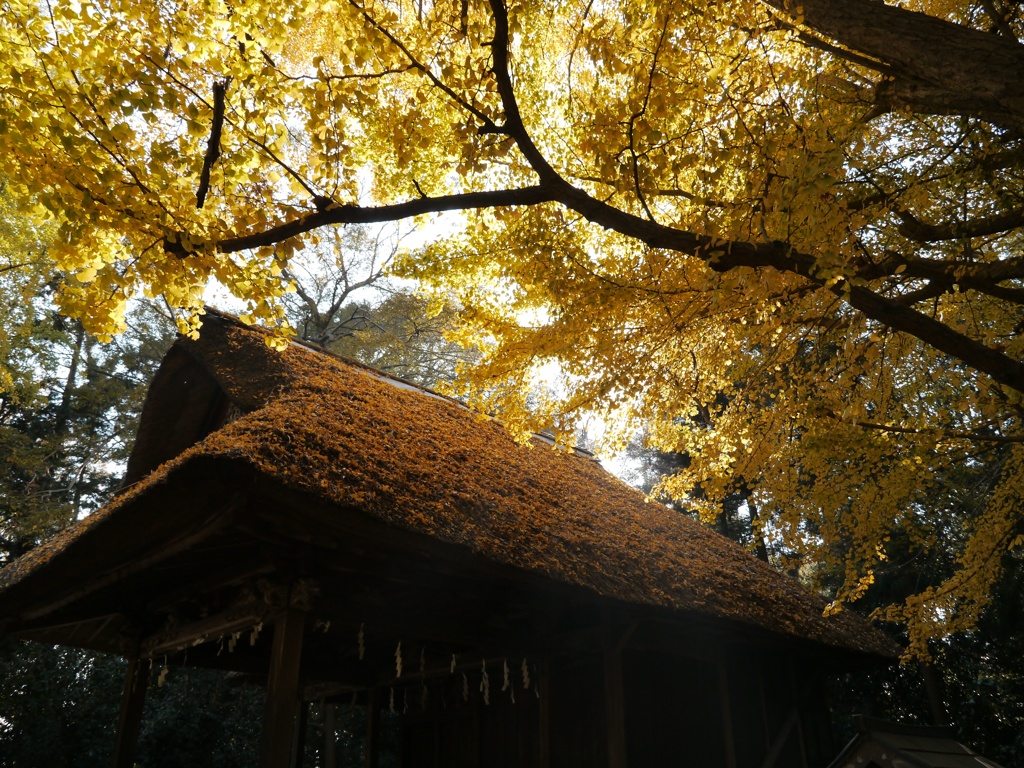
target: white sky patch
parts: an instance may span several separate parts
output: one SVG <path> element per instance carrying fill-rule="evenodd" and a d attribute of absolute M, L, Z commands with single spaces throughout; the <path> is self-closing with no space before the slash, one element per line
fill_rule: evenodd
<path fill-rule="evenodd" d="M 582 415 L 581 447 L 596 451 L 603 467 L 612 474 L 628 483 L 635 473 L 637 462 L 629 457 L 624 449 L 613 452 L 609 450 L 607 438 L 611 426 L 599 413 L 587 412 Z M 529 380 L 531 388 L 544 393 L 549 397 L 560 398 L 568 394 L 568 376 L 557 359 L 549 359 L 535 366 Z M 541 310 L 531 311 L 534 321 L 542 315 Z"/>
<path fill-rule="evenodd" d="M 638 461 L 628 455 L 625 449 L 614 452 L 608 452 L 607 447 L 602 448 L 609 426 L 603 418 L 596 414 L 587 414 L 585 424 L 587 441 L 594 445 L 603 468 L 628 484 L 632 485 L 632 480 L 635 476 L 638 468 Z"/>
<path fill-rule="evenodd" d="M 204 304 L 211 306 L 224 311 L 236 314 L 246 311 L 244 303 L 236 297 L 222 284 L 216 278 L 212 278 L 207 284 L 204 291 L 203 298 Z"/>

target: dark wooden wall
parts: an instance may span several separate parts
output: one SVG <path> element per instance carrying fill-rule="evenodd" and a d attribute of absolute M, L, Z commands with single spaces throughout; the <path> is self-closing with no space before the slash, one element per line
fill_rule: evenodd
<path fill-rule="evenodd" d="M 669 655 L 626 649 L 622 657 L 627 768 L 665 767 L 692 768 L 761 768 L 771 756 L 774 768 L 824 768 L 835 755 L 821 672 L 791 657 L 739 650 L 718 656 L 713 660 L 677 654 Z M 490 705 L 485 705 L 474 678 L 469 701 L 463 700 L 461 678 L 442 690 L 435 687 L 424 707 L 414 686 L 408 689 L 409 709 L 399 713 L 401 768 L 602 768 L 608 765 L 607 714 L 602 654 L 596 651 L 552 658 L 548 664 L 546 708 L 550 733 L 548 761 L 542 761 L 540 717 L 545 710 L 534 690 L 517 692 L 515 704 L 507 693 L 500 692 L 500 675 L 492 683 Z M 403 691 L 396 694 L 400 709 L 407 700 Z"/>
<path fill-rule="evenodd" d="M 578 654 L 554 659 L 550 662 L 548 677 L 550 712 L 550 767 L 555 768 L 582 768 L 586 766 L 603 766 L 607 765 L 606 711 L 604 693 L 604 677 L 601 654 L 596 651 L 590 654 Z"/>
<path fill-rule="evenodd" d="M 413 686 L 396 690 L 395 698 L 400 717 L 399 753 L 401 768 L 539 768 L 539 701 L 533 689 L 524 691 L 518 683 L 514 703 L 510 691 L 502 691 L 502 675 L 495 670 L 490 683 L 489 703 L 485 704 L 479 686 L 479 676 L 472 676 L 467 686 L 468 700 L 465 698 L 460 673 L 444 684 L 434 683 L 428 687 L 428 696 L 424 702 L 421 688 Z M 389 692 L 385 708 L 390 709 Z"/>
<path fill-rule="evenodd" d="M 726 745 L 720 699 L 718 692 L 718 671 L 715 666 L 682 657 L 667 657 L 646 653 L 626 651 L 624 661 L 627 758 L 629 766 L 665 765 L 726 766 Z"/>

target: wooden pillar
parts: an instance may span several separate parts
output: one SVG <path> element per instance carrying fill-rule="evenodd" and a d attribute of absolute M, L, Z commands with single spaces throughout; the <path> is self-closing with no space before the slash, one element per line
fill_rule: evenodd
<path fill-rule="evenodd" d="M 604 687 L 606 710 L 607 759 L 608 768 L 626 768 L 625 712 L 623 675 L 622 670 L 622 649 L 620 644 L 608 637 L 604 650 Z"/>
<path fill-rule="evenodd" d="M 549 663 L 547 657 L 543 657 L 539 663 L 537 673 L 538 679 L 534 681 L 539 697 L 539 768 L 551 768 L 551 719 Z"/>
<path fill-rule="evenodd" d="M 370 688 L 367 692 L 367 727 L 364 754 L 364 762 L 365 768 L 377 768 L 379 759 L 380 737 L 380 705 L 378 689 Z"/>
<path fill-rule="evenodd" d="M 115 768 L 132 768 L 135 764 L 135 754 L 140 730 L 149 672 L 150 661 L 135 657 L 128 659 L 128 667 L 121 702 L 116 744 L 112 763 Z"/>
<path fill-rule="evenodd" d="M 806 736 L 803 725 L 803 720 L 801 712 L 804 696 L 802 687 L 799 685 L 794 658 L 790 656 L 789 661 L 789 668 L 792 691 L 794 699 L 794 710 L 796 714 L 796 727 L 801 763 L 801 768 L 808 768 L 808 758 L 807 751 Z"/>
<path fill-rule="evenodd" d="M 299 703 L 299 676 L 305 617 L 304 612 L 294 608 L 288 608 L 275 621 L 268 679 L 261 748 L 260 768 L 289 768 L 292 762 L 295 732 Z"/>
<path fill-rule="evenodd" d="M 298 708 L 298 716 L 296 725 L 293 735 L 293 740 L 291 768 L 302 768 L 305 755 L 306 738 L 309 718 L 310 703 L 306 702 L 300 701 Z"/>
<path fill-rule="evenodd" d="M 728 681 L 728 670 L 725 657 L 723 656 L 718 658 L 718 682 L 726 761 L 726 768 L 736 768 L 737 764 L 733 723 Z"/>
<path fill-rule="evenodd" d="M 337 768 L 336 745 L 336 721 L 335 717 L 336 705 L 332 703 L 321 701 L 321 705 L 323 726 L 323 747 L 322 764 L 321 768 Z"/>
<path fill-rule="evenodd" d="M 622 660 L 624 651 L 638 625 L 637 620 L 624 627 L 616 618 L 609 608 L 603 610 L 602 622 L 604 626 L 603 661 L 607 740 L 607 768 L 626 768 L 627 754 L 625 723 L 625 695 Z"/>

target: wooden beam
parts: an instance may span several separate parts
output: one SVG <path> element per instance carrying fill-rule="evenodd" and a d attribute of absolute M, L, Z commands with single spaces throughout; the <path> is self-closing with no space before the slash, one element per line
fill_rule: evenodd
<path fill-rule="evenodd" d="M 121 702 L 116 742 L 112 764 L 114 768 L 132 768 L 135 764 L 135 755 L 141 724 L 149 673 L 149 662 L 134 656 L 129 659 Z"/>
<path fill-rule="evenodd" d="M 53 592 L 61 596 L 46 602 L 33 602 L 31 607 L 20 613 L 20 619 L 31 621 L 77 601 L 87 595 L 109 585 L 125 580 L 151 566 L 188 549 L 226 527 L 235 517 L 235 506 L 231 504 L 224 507 L 215 507 L 212 513 L 204 515 L 181 530 L 173 529 L 161 542 L 133 559 L 118 564 L 103 571 L 65 592 Z"/>
<path fill-rule="evenodd" d="M 238 631 L 248 629 L 264 621 L 269 607 L 252 602 L 231 608 L 209 617 L 167 630 L 157 632 L 144 639 L 141 644 L 141 656 L 146 657 L 155 657 L 173 653 L 179 650 Z"/>
<path fill-rule="evenodd" d="M 761 717 L 764 736 L 764 754 L 767 755 L 772 749 L 771 729 L 764 683 L 763 660 L 757 660 L 756 674 Z"/>
<path fill-rule="evenodd" d="M 761 768 L 775 768 L 787 741 L 796 724 L 799 717 L 798 708 L 794 707 L 778 732 L 775 738 L 772 742 L 765 758 L 761 764 Z"/>
<path fill-rule="evenodd" d="M 305 620 L 305 612 L 295 608 L 288 608 L 275 620 L 268 679 L 259 768 L 289 768 L 292 762 L 296 717 L 299 705 L 300 681 L 300 666 Z"/>

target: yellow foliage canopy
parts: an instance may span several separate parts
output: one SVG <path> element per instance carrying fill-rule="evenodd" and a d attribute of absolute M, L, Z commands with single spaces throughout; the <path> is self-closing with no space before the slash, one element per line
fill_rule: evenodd
<path fill-rule="evenodd" d="M 203 289 L 214 277 L 249 304 L 252 320 L 280 324 L 281 273 L 293 252 L 325 226 L 463 211 L 455 233 L 406 258 L 401 269 L 463 302 L 468 339 L 485 342 L 485 362 L 472 373 L 473 393 L 527 424 L 571 428 L 581 412 L 601 409 L 624 425 L 648 422 L 653 444 L 688 454 L 689 466 L 664 487 L 679 497 L 698 485 L 707 514 L 741 484 L 759 510 L 763 531 L 798 545 L 816 563 L 847 556 L 843 600 L 867 590 L 895 529 L 923 547 L 934 545 L 933 489 L 966 463 L 984 461 L 1003 468 L 959 551 L 960 574 L 892 609 L 890 617 L 912 621 L 918 649 L 930 634 L 970 625 L 982 608 L 1004 552 L 1019 545 L 1022 526 L 1020 443 L 1024 259 L 1018 254 L 1024 217 L 1024 100 L 1018 79 L 1024 65 L 1020 18 L 989 13 L 994 4 L 917 0 L 910 11 L 869 0 L 745 0 L 741 2 L 470 0 L 325 0 L 303 4 L 212 0 L 44 2 L 5 0 L 0 4 L 0 171 L 56 221 L 52 259 L 68 274 L 61 303 L 99 335 L 118 331 L 127 299 L 141 290 L 184 310 L 182 331 L 196 333 Z M 524 392 L 532 365 L 556 359 L 572 377 L 566 397 L 527 410 Z"/>

